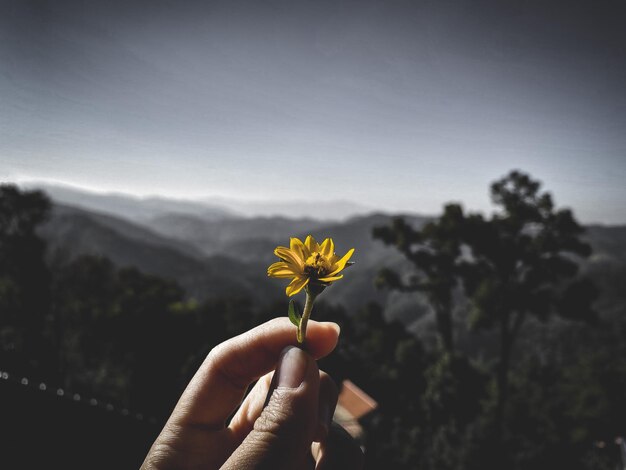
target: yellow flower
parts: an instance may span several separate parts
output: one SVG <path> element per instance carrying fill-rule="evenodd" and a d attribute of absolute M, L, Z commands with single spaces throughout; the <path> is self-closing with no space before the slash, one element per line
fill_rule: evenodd
<path fill-rule="evenodd" d="M 352 248 L 340 259 L 334 252 L 334 241 L 327 237 L 321 245 L 317 243 L 313 237 L 309 235 L 304 242 L 297 238 L 290 238 L 290 248 L 282 246 L 277 247 L 273 252 L 282 260 L 269 266 L 267 273 L 269 277 L 293 279 L 286 289 L 286 294 L 291 297 L 299 292 L 308 285 L 325 287 L 344 276 L 339 274 L 348 264 L 349 260 L 354 252 Z"/>

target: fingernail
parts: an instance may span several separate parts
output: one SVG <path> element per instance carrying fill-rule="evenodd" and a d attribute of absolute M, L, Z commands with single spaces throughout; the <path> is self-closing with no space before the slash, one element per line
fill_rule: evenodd
<path fill-rule="evenodd" d="M 296 347 L 290 346 L 283 351 L 278 367 L 277 374 L 278 375 L 277 382 L 277 387 L 295 388 L 299 387 L 303 381 L 305 376 L 308 363 L 308 356 L 306 352 Z"/>

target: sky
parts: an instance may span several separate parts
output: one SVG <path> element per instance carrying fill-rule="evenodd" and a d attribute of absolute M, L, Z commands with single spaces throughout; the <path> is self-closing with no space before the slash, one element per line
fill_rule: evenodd
<path fill-rule="evenodd" d="M 436 214 L 447 201 L 460 201 L 470 210 L 489 211 L 488 184 L 513 169 L 522 169 L 543 182 L 560 206 L 572 207 L 581 222 L 626 224 L 626 3 L 622 0 L 557 1 L 537 0 L 426 0 L 270 0 L 177 1 L 171 0 L 0 0 L 0 181 L 55 181 L 93 190 L 186 198 L 223 197 L 247 200 L 347 200 L 378 209 Z"/>

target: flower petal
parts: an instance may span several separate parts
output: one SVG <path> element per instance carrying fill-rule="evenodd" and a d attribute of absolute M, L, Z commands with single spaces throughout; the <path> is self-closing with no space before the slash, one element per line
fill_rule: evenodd
<path fill-rule="evenodd" d="M 283 262 L 276 262 L 268 267 L 267 273 L 269 277 L 280 278 L 292 278 L 298 276 L 298 273 L 294 272 L 293 268 L 290 264 Z"/>
<path fill-rule="evenodd" d="M 338 261 L 334 264 L 331 268 L 332 271 L 328 274 L 328 276 L 332 276 L 338 273 L 345 268 L 347 262 L 348 262 L 355 250 L 352 248 Z"/>
<path fill-rule="evenodd" d="M 304 243 L 305 247 L 309 250 L 309 256 L 314 252 L 319 252 L 319 245 L 311 235 L 308 235 Z"/>
<path fill-rule="evenodd" d="M 340 279 L 343 278 L 343 275 L 339 275 L 337 276 L 333 276 L 329 277 L 319 278 L 318 280 L 322 282 L 332 282 Z"/>
<path fill-rule="evenodd" d="M 320 250 L 321 254 L 327 259 L 330 260 L 332 256 L 334 253 L 334 243 L 332 239 L 330 238 L 326 238 L 322 244 L 321 243 Z"/>
<path fill-rule="evenodd" d="M 304 269 L 304 261 L 295 253 L 286 247 L 280 246 L 274 250 L 275 255 L 282 259 L 286 262 L 293 265 L 294 267 L 299 268 L 299 273 Z"/>
<path fill-rule="evenodd" d="M 298 293 L 307 285 L 309 281 L 309 277 L 297 277 L 286 287 L 286 293 L 288 296 L 292 296 Z"/>
<path fill-rule="evenodd" d="M 295 253 L 298 257 L 304 261 L 306 261 L 306 260 L 310 255 L 305 256 L 305 247 L 301 240 L 297 238 L 293 237 L 291 238 L 290 239 L 290 250 Z"/>
<path fill-rule="evenodd" d="M 279 261 L 272 264 L 268 267 L 268 272 L 273 270 L 281 268 L 285 268 L 289 266 L 288 263 L 287 263 L 283 261 Z"/>

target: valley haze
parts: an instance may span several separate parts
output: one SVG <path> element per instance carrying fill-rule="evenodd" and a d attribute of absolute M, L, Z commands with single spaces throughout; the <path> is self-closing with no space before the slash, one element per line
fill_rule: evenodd
<path fill-rule="evenodd" d="M 26 189 L 41 189 L 56 201 L 90 209 L 131 217 L 148 218 L 162 212 L 172 212 L 201 215 L 208 218 L 237 217 L 268 217 L 279 216 L 291 218 L 308 218 L 322 220 L 344 220 L 352 216 L 385 211 L 346 200 L 315 201 L 302 199 L 287 201 L 259 200 L 241 200 L 217 196 L 191 199 L 172 198 L 154 195 L 140 196 L 118 192 L 96 191 L 65 184 L 34 181 L 25 181 L 17 183 Z"/>

